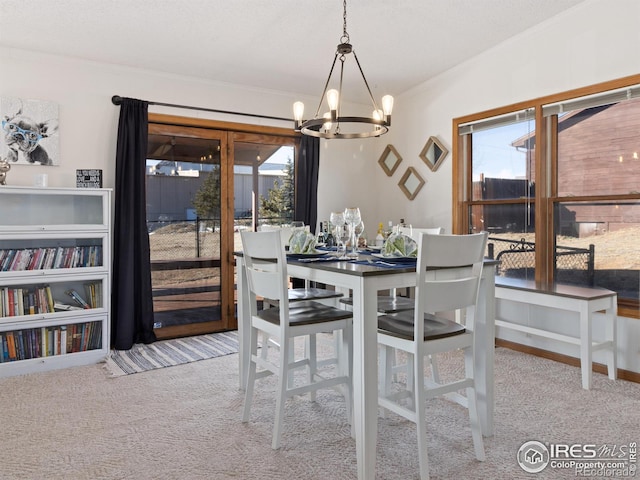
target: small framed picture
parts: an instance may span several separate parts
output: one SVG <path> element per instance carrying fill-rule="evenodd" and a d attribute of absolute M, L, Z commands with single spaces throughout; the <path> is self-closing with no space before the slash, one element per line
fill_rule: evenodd
<path fill-rule="evenodd" d="M 80 169 L 76 171 L 76 188 L 102 188 L 102 169 Z"/>
<path fill-rule="evenodd" d="M 382 168 L 388 176 L 392 176 L 395 171 L 398 167 L 401 162 L 402 162 L 402 158 L 393 145 L 389 144 L 385 149 L 382 154 L 378 162 Z"/>
<path fill-rule="evenodd" d="M 448 154 L 448 150 L 440 140 L 435 136 L 431 136 L 428 140 L 419 156 L 433 172 L 435 172 Z"/>
<path fill-rule="evenodd" d="M 426 182 L 419 174 L 414 167 L 408 167 L 398 184 L 401 190 L 402 190 L 409 200 L 413 200 Z"/>

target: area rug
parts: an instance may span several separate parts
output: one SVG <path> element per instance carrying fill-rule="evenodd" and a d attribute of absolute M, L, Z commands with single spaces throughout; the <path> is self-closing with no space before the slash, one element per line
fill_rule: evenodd
<path fill-rule="evenodd" d="M 148 345 L 136 344 L 129 350 L 112 350 L 104 365 L 109 377 L 115 377 L 148 371 L 222 356 L 238 352 L 238 340 L 237 331 L 231 331 L 160 341 Z"/>

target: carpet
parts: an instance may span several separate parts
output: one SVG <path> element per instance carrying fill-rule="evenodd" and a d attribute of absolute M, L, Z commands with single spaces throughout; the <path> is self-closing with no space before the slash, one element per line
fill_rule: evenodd
<path fill-rule="evenodd" d="M 143 374 L 107 378 L 101 371 L 103 365 L 90 365 L 0 379 L 1 430 L 0 441 L 0 480 L 295 480 L 357 480 L 355 444 L 347 421 L 343 396 L 332 390 L 320 390 L 315 403 L 306 395 L 287 399 L 281 450 L 271 450 L 277 381 L 272 376 L 258 381 L 249 423 L 240 422 L 244 396 L 238 387 L 238 353 L 221 357 L 153 370 Z M 510 479 L 535 480 L 577 479 L 572 468 L 548 468 L 537 474 L 528 474 L 519 467 L 515 458 L 522 443 L 533 440 L 558 444 L 626 445 L 640 441 L 640 384 L 609 380 L 606 375 L 594 374 L 592 391 L 582 390 L 579 368 L 497 347 L 495 359 L 495 436 L 485 439 L 486 462 L 474 460 L 467 410 L 444 399 L 428 400 L 428 449 L 432 480 L 469 480 Z M 416 431 L 413 424 L 393 414 L 378 418 L 377 474 L 374 480 L 418 480 Z M 442 376 L 457 370 L 457 364 L 444 357 L 439 363 Z"/>
<path fill-rule="evenodd" d="M 109 376 L 114 377 L 133 374 L 222 356 L 238 352 L 238 338 L 237 331 L 231 331 L 160 341 L 148 345 L 136 344 L 129 350 L 112 350 L 104 365 Z"/>

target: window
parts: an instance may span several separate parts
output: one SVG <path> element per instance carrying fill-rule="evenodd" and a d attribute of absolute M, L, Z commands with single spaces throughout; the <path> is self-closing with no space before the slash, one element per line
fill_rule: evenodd
<path fill-rule="evenodd" d="M 621 315 L 638 317 L 640 282 L 640 246 L 636 240 L 640 234 L 640 114 L 640 76 L 521 103 L 514 107 L 454 120 L 459 136 L 453 152 L 455 166 L 454 213 L 455 232 L 468 232 L 484 230 L 489 232 L 488 255 L 501 260 L 497 275 L 534 279 L 541 282 L 558 282 L 602 287 L 617 291 Z"/>
<path fill-rule="evenodd" d="M 500 274 L 534 279 L 535 264 L 533 244 L 535 231 L 534 216 L 535 195 L 534 170 L 534 146 L 535 122 L 533 108 L 461 126 L 459 132 L 467 137 L 468 152 L 470 156 L 470 207 L 468 211 L 470 232 L 488 231 L 490 235 L 488 243 L 489 256 L 502 260 Z"/>

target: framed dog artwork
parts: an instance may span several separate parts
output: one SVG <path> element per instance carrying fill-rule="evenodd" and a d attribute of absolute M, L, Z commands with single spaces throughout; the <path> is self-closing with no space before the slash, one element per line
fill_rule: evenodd
<path fill-rule="evenodd" d="M 0 98 L 0 118 L 1 122 L 0 137 L 0 159 L 7 160 L 9 164 L 50 166 L 59 165 L 58 113 L 59 109 L 57 103 L 46 101 L 15 98 Z"/>

